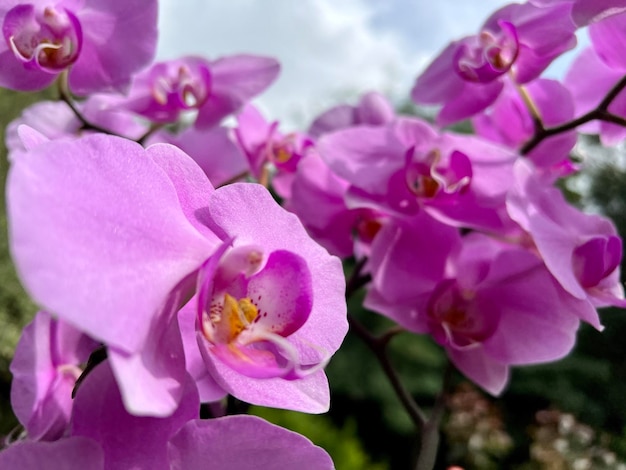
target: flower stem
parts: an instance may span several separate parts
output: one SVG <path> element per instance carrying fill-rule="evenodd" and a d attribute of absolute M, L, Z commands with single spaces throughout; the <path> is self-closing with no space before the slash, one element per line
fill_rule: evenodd
<path fill-rule="evenodd" d="M 609 122 L 626 127 L 626 119 L 609 112 L 608 108 L 613 101 L 626 87 L 626 76 L 623 76 L 613 87 L 595 109 L 592 110 L 579 117 L 560 125 L 547 128 L 536 128 L 534 136 L 521 147 L 520 153 L 525 156 L 545 139 L 551 136 L 572 130 L 581 125 L 594 120 Z"/>
<path fill-rule="evenodd" d="M 427 419 L 422 428 L 420 451 L 416 464 L 415 470 L 432 470 L 435 466 L 439 445 L 440 435 L 439 430 L 445 409 L 447 393 L 450 387 L 454 368 L 449 361 L 444 373 L 441 389 L 437 397 L 429 418 Z"/>
<path fill-rule="evenodd" d="M 92 123 L 86 118 L 78 108 L 69 89 L 68 75 L 68 71 L 64 70 L 59 76 L 57 83 L 60 99 L 65 102 L 75 115 L 77 119 L 81 122 L 83 130 L 91 130 L 106 134 L 119 136 L 118 134 L 100 126 Z"/>

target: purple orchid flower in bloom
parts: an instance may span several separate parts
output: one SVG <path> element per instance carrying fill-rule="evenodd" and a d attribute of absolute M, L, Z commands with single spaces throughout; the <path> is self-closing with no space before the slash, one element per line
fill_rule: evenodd
<path fill-rule="evenodd" d="M 73 93 L 84 94 L 109 88 L 122 89 L 130 82 L 131 75 L 148 64 L 154 56 L 157 34 L 157 2 L 152 0 L 144 1 L 112 1 L 90 0 L 79 2 L 65 0 L 52 4 L 42 0 L 32 0 L 25 2 L 14 0 L 3 0 L 0 4 L 3 38 L 0 42 L 0 61 L 4 65 L 0 74 L 0 86 L 23 91 L 39 90 L 49 85 L 60 72 L 69 69 L 69 83 Z"/>
<path fill-rule="evenodd" d="M 395 112 L 390 102 L 382 95 L 376 92 L 368 92 L 363 95 L 355 106 L 345 104 L 333 107 L 314 119 L 307 133 L 313 138 L 317 138 L 326 133 L 341 129 L 358 125 L 383 125 L 391 121 L 395 118 Z"/>
<path fill-rule="evenodd" d="M 197 110 L 195 126 L 199 128 L 207 128 L 217 125 L 223 118 L 236 112 L 251 99 L 265 90 L 278 76 L 280 68 L 279 63 L 273 58 L 249 55 L 234 55 L 210 61 L 200 57 L 187 56 L 176 60 L 157 63 L 135 77 L 125 107 L 155 122 L 162 123 L 175 122 L 184 111 Z"/>
<path fill-rule="evenodd" d="M 243 277 L 232 288 L 226 283 L 230 245 L 254 248 L 266 268 L 250 278 L 251 292 L 264 293 L 257 309 L 278 314 L 265 320 L 261 327 L 272 331 L 273 321 L 289 321 L 284 315 L 292 315 L 296 323 L 276 333 L 295 345 L 290 348 L 281 343 L 281 352 L 288 351 L 292 364 L 285 372 L 265 394 L 254 391 L 265 387 L 246 376 L 239 381 L 239 371 L 232 371 L 235 377 L 221 381 L 219 385 L 240 398 L 260 399 L 304 411 L 328 409 L 328 386 L 321 365 L 301 380 L 294 380 L 296 371 L 322 364 L 337 350 L 347 330 L 343 292 L 344 280 L 340 262 L 310 239 L 296 217 L 280 208 L 262 186 L 244 184 L 227 186 L 215 191 L 200 168 L 184 153 L 171 145 L 157 144 L 146 149 L 125 139 L 99 135 L 73 140 L 47 141 L 31 131 L 23 132 L 26 151 L 15 151 L 8 184 L 8 205 L 12 254 L 23 282 L 35 300 L 51 312 L 107 346 L 109 360 L 119 382 L 127 408 L 134 414 L 169 415 L 180 399 L 185 371 L 185 355 L 176 313 L 199 288 L 200 296 L 212 303 L 216 294 L 208 285 L 215 282 L 238 302 L 247 297 Z M 305 303 L 290 304 L 286 286 L 280 282 L 280 275 L 289 273 L 304 286 L 289 285 L 295 294 L 304 296 Z M 227 364 L 219 360 L 210 363 L 215 381 L 231 373 L 232 361 Z M 219 279 L 213 280 L 212 266 L 220 266 L 222 254 L 226 268 L 213 272 Z M 213 344 L 220 344 L 222 336 L 216 335 Z M 298 310 L 310 303 L 309 312 Z M 231 304 L 225 294 L 220 300 Z M 273 264 L 277 258 L 286 263 Z"/>
<path fill-rule="evenodd" d="M 571 296 L 588 302 L 594 307 L 602 307 L 610 305 L 622 306 L 626 305 L 623 288 L 619 280 L 619 267 L 622 256 L 622 242 L 614 226 L 610 220 L 598 215 L 585 214 L 568 204 L 559 190 L 548 186 L 533 172 L 532 163 L 520 161 L 516 163 L 516 182 L 507 198 L 507 207 L 511 216 L 525 230 L 529 233 L 536 249 L 551 273 Z M 597 313 L 590 311 L 590 315 L 581 318 L 600 330 L 601 328 Z"/>
<path fill-rule="evenodd" d="M 472 119 L 472 123 L 477 134 L 489 140 L 500 143 L 512 148 L 517 149 L 532 137 L 535 131 L 532 117 L 527 107 L 516 89 L 511 83 L 507 82 L 504 86 L 503 91 L 492 106 Z M 570 92 L 558 82 L 553 80 L 539 79 L 528 84 L 526 91 L 535 105 L 545 126 L 556 126 L 574 118 L 574 105 Z M 543 141 L 527 155 L 537 167 L 546 169 L 553 172 L 558 176 L 564 176 L 563 172 L 571 172 L 575 169 L 569 162 L 569 153 L 576 143 L 576 134 L 573 130 L 554 136 Z"/>
<path fill-rule="evenodd" d="M 199 400 L 191 379 L 187 379 L 181 403 L 170 417 L 161 418 L 133 416 L 127 412 L 110 366 L 106 361 L 96 367 L 86 378 L 78 390 L 72 418 L 72 427 L 69 436 L 53 442 L 20 441 L 0 452 L 0 467 L 32 470 L 44 467 L 54 470 L 119 470 L 131 468 L 149 468 L 153 470 L 200 470 L 209 467 L 224 470 L 280 469 L 298 467 L 307 470 L 331 470 L 335 467 L 327 453 L 302 436 L 252 416 L 232 416 L 207 420 L 198 419 Z"/>
<path fill-rule="evenodd" d="M 445 125 L 471 116 L 491 105 L 502 91 L 505 76 L 509 75 L 514 82 L 520 84 L 526 83 L 538 77 L 556 57 L 575 46 L 576 40 L 574 33 L 576 28 L 570 17 L 571 5 L 564 3 L 546 7 L 540 7 L 528 3 L 507 5 L 493 14 L 483 25 L 480 33 L 453 42 L 440 54 L 418 78 L 412 91 L 412 100 L 419 104 L 443 104 L 442 108 L 437 117 L 438 124 Z"/>
<path fill-rule="evenodd" d="M 365 305 L 389 317 L 412 332 L 430 335 L 445 348 L 452 362 L 469 378 L 494 395 L 500 394 L 507 382 L 510 366 L 551 361 L 564 357 L 573 347 L 580 317 L 587 314 L 590 306 L 566 293 L 545 268 L 541 260 L 523 248 L 505 244 L 480 234 L 471 234 L 462 238 L 450 228 L 423 216 L 418 220 L 385 228 L 375 243 L 372 259 L 373 285 L 366 298 Z"/>
<path fill-rule="evenodd" d="M 499 231 L 511 225 L 504 211 L 505 194 L 512 179 L 512 164 L 517 157 L 512 151 L 477 138 L 446 133 L 439 134 L 424 121 L 402 117 L 383 127 L 359 126 L 334 132 L 321 137 L 317 145 L 320 154 L 336 174 L 351 184 L 346 197 L 349 208 L 367 207 L 382 213 L 399 217 L 410 217 L 423 210 L 449 224 Z"/>
<path fill-rule="evenodd" d="M 259 180 L 263 179 L 263 174 L 266 164 L 271 163 L 277 172 L 272 179 L 272 184 L 277 193 L 284 198 L 289 199 L 291 195 L 291 189 L 296 170 L 300 161 L 305 158 L 314 145 L 312 140 L 306 135 L 296 132 L 290 133 L 285 135 L 278 130 L 279 121 L 268 122 L 254 106 L 248 104 L 237 117 L 238 126 L 235 131 L 239 144 L 248 158 L 253 176 Z"/>
<path fill-rule="evenodd" d="M 62 436 L 68 427 L 72 408 L 72 391 L 78 378 L 82 372 L 81 365 L 86 362 L 92 351 L 98 346 L 96 342 L 69 325 L 53 318 L 45 312 L 39 312 L 34 319 L 23 331 L 10 367 L 13 377 L 11 391 L 11 400 L 14 412 L 27 431 L 30 440 L 54 440 Z"/>

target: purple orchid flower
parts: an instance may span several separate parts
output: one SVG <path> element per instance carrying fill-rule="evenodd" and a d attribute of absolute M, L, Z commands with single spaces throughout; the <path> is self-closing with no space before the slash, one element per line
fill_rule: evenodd
<path fill-rule="evenodd" d="M 572 92 L 577 114 L 583 114 L 595 108 L 618 81 L 623 77 L 626 67 L 615 69 L 610 67 L 598 57 L 593 48 L 589 47 L 581 52 L 571 65 L 564 82 L 567 88 Z M 599 135 L 603 146 L 614 146 L 621 142 L 626 136 L 626 129 L 619 125 L 603 121 L 591 121 L 578 128 L 580 132 Z M 620 116 L 626 116 L 626 94 L 622 90 L 608 107 L 609 111 Z"/>
<path fill-rule="evenodd" d="M 437 117 L 437 124 L 445 125 L 471 116 L 481 111 L 494 102 L 502 90 L 505 76 L 509 74 L 513 81 L 519 84 L 526 83 L 538 77 L 556 57 L 575 46 L 575 26 L 570 17 L 571 5 L 564 3 L 558 3 L 552 6 L 540 7 L 528 3 L 507 5 L 493 14 L 483 25 L 480 33 L 451 43 L 418 78 L 412 91 L 412 100 L 419 104 L 444 104 Z"/>
<path fill-rule="evenodd" d="M 247 101 L 264 91 L 277 77 L 280 69 L 278 62 L 271 58 L 249 55 L 234 55 L 210 61 L 203 58 L 190 56 L 170 61 L 157 63 L 135 77 L 127 101 L 123 106 L 157 123 L 176 122 L 183 111 L 198 110 L 195 126 L 199 128 L 208 128 L 217 125 L 223 118 L 236 112 L 245 105 Z"/>
<path fill-rule="evenodd" d="M 507 382 L 510 366 L 551 361 L 564 357 L 573 347 L 580 318 L 587 315 L 592 308 L 586 303 L 567 294 L 548 272 L 540 259 L 523 248 L 502 243 L 484 235 L 471 234 L 461 238 L 456 231 L 422 215 L 419 220 L 385 228 L 375 243 L 372 259 L 373 285 L 366 298 L 365 305 L 391 318 L 410 331 L 429 334 L 444 347 L 453 363 L 469 378 L 494 395 L 500 394 Z"/>
<path fill-rule="evenodd" d="M 207 283 L 215 282 L 206 266 L 229 256 L 230 245 L 256 248 L 264 264 L 277 258 L 291 261 L 267 272 L 263 281 L 253 276 L 249 283 L 264 292 L 263 312 L 277 310 L 277 315 L 294 315 L 297 326 L 277 333 L 295 346 L 280 349 L 289 352 L 293 367 L 285 368 L 284 375 L 267 381 L 291 382 L 279 397 L 269 388 L 264 395 L 254 390 L 265 388 L 247 376 L 243 379 L 221 379 L 231 371 L 232 362 L 212 361 L 212 374 L 224 389 L 243 399 L 261 397 L 277 406 L 296 407 L 302 411 L 327 409 L 329 399 L 326 377 L 319 367 L 304 379 L 295 381 L 291 374 L 324 362 L 337 350 L 347 330 L 343 292 L 344 280 L 340 262 L 310 239 L 296 217 L 280 208 L 262 186 L 245 184 L 227 186 L 215 191 L 202 171 L 185 153 L 170 145 L 156 144 L 147 149 L 124 139 L 100 135 L 73 140 L 41 141 L 45 138 L 26 132 L 26 151 L 15 151 L 8 184 L 8 206 L 12 254 L 23 282 L 35 300 L 51 312 L 107 346 L 109 360 L 119 382 L 128 410 L 137 415 L 167 416 L 180 400 L 185 373 L 185 356 L 176 314 L 200 285 L 200 295 L 229 304 L 228 294 L 240 302 L 248 293 L 221 283 L 225 297 L 217 299 Z M 296 293 L 303 289 L 311 310 L 300 313 L 300 303 L 290 308 L 285 285 L 276 280 L 286 272 L 305 286 L 291 285 Z M 271 330 L 271 321 L 262 325 Z"/>
<path fill-rule="evenodd" d="M 533 171 L 532 163 L 520 161 L 516 163 L 516 182 L 507 198 L 507 207 L 511 216 L 525 230 L 529 233 L 536 249 L 551 273 L 571 296 L 588 302 L 594 307 L 602 307 L 610 305 L 622 306 L 626 305 L 623 288 L 619 281 L 619 267 L 622 256 L 622 242 L 614 226 L 610 220 L 598 215 L 585 214 L 568 204 L 559 189 L 547 186 Z M 589 315 L 581 318 L 595 327 L 602 329 L 596 312 L 591 310 Z"/>
<path fill-rule="evenodd" d="M 582 51 L 573 63 L 565 78 L 565 84 L 572 93 L 577 113 L 585 113 L 597 107 L 601 101 L 626 73 L 626 61 L 624 57 L 626 50 L 626 14 L 619 14 L 608 17 L 589 26 L 589 34 L 591 39 L 592 47 Z M 595 121 L 582 126 L 581 130 L 586 132 L 599 134 L 603 144 L 607 146 L 615 145 L 623 140 L 626 135 L 626 131 L 623 126 L 603 121 Z M 609 112 L 622 117 L 626 117 L 626 94 L 623 89 L 613 100 L 608 107 Z"/>
<path fill-rule="evenodd" d="M 248 158 L 252 174 L 256 178 L 260 180 L 266 164 L 272 164 L 276 171 L 272 181 L 273 188 L 280 196 L 287 199 L 291 198 L 291 190 L 296 170 L 301 160 L 305 158 L 313 146 L 313 141 L 306 135 L 296 132 L 284 134 L 278 130 L 279 121 L 268 122 L 254 106 L 248 104 L 237 117 L 238 125 L 234 131 L 240 146 Z"/>
<path fill-rule="evenodd" d="M 359 126 L 324 135 L 317 144 L 320 154 L 336 174 L 351 184 L 346 197 L 349 208 L 368 208 L 397 217 L 411 217 L 423 209 L 448 224 L 499 231 L 510 225 L 504 210 L 505 195 L 512 178 L 512 164 L 517 157 L 512 151 L 477 138 L 446 133 L 440 134 L 423 121 L 410 118 L 400 118 L 385 126 Z"/>
<path fill-rule="evenodd" d="M 382 95 L 376 92 L 369 92 L 362 95 L 357 105 L 355 106 L 345 104 L 333 107 L 314 119 L 307 133 L 313 138 L 317 138 L 326 133 L 341 129 L 358 125 L 383 125 L 391 121 L 395 118 L 395 112 L 390 102 Z"/>
<path fill-rule="evenodd" d="M 157 26 L 157 2 L 152 0 L 144 1 L 110 1 L 88 0 L 84 2 L 65 0 L 52 4 L 42 0 L 31 0 L 27 2 L 4 0 L 0 3 L 3 39 L 0 43 L 0 61 L 4 65 L 0 74 L 0 86 L 25 91 L 43 89 L 51 83 L 60 72 L 70 68 L 69 83 L 72 91 L 81 95 L 110 88 L 122 89 L 128 85 L 132 74 L 144 67 L 152 60 L 156 48 Z"/>
<path fill-rule="evenodd" d="M 292 187 L 291 199 L 287 203 L 286 207 L 297 215 L 311 236 L 331 253 L 343 258 L 354 255 L 359 258 L 369 255 L 369 248 L 375 237 L 389 217 L 385 213 L 367 208 L 359 208 L 351 209 L 347 207 L 345 197 L 350 186 L 348 182 L 335 174 L 315 151 L 310 157 L 305 159 L 299 164 Z"/>
<path fill-rule="evenodd" d="M 34 319 L 23 331 L 10 367 L 13 377 L 11 391 L 11 400 L 14 412 L 27 431 L 30 440 L 56 440 L 67 431 L 72 409 L 72 391 L 82 371 L 81 367 L 98 344 L 77 330 L 43 312 L 39 312 Z"/>

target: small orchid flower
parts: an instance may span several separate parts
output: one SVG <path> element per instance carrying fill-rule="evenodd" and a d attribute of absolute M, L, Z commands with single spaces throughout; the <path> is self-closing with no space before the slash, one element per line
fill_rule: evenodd
<path fill-rule="evenodd" d="M 504 211 L 505 195 L 512 177 L 512 164 L 517 157 L 513 152 L 480 139 L 448 133 L 440 134 L 423 121 L 409 118 L 399 118 L 383 127 L 360 126 L 341 130 L 323 136 L 317 144 L 318 150 L 333 172 L 351 184 L 345 196 L 349 208 L 368 208 L 397 217 L 410 217 L 423 209 L 448 224 L 492 230 L 503 230 L 510 224 Z"/>
<path fill-rule="evenodd" d="M 545 263 L 548 269 L 567 292 L 574 297 L 585 301 L 595 307 L 603 307 L 611 305 L 622 306 L 626 305 L 623 288 L 619 280 L 619 268 L 622 256 L 622 242 L 612 222 L 608 219 L 599 215 L 583 213 L 569 204 L 558 189 L 551 187 L 546 187 L 542 180 L 535 174 L 531 163 L 524 161 L 518 161 L 515 168 L 516 182 L 507 198 L 507 208 L 511 216 L 531 237 L 537 252 Z M 580 318 L 597 328 L 602 329 L 596 312 L 591 315 Z"/>
<path fill-rule="evenodd" d="M 437 124 L 444 125 L 472 116 L 492 104 L 501 92 L 506 74 L 517 84 L 524 84 L 536 78 L 559 55 L 575 46 L 576 40 L 574 33 L 576 28 L 570 16 L 571 4 L 561 2 L 551 6 L 540 7 L 529 3 L 508 5 L 495 12 L 483 25 L 479 33 L 453 42 L 438 56 L 418 78 L 412 91 L 412 100 L 419 104 L 443 104 L 442 108 L 437 117 Z"/>
<path fill-rule="evenodd" d="M 609 16 L 589 25 L 589 34 L 592 46 L 582 51 L 572 64 L 563 82 L 572 93 L 577 113 L 582 114 L 595 109 L 626 73 L 626 61 L 624 57 L 626 53 L 626 12 Z M 622 142 L 626 135 L 626 131 L 623 126 L 614 123 L 603 121 L 593 121 L 580 128 L 584 132 L 599 134 L 603 145 L 612 146 Z M 606 110 L 620 117 L 626 117 L 626 94 L 623 89 L 613 99 Z"/>
<path fill-rule="evenodd" d="M 296 132 L 284 134 L 279 131 L 279 121 L 268 122 L 253 105 L 247 105 L 237 117 L 238 125 L 235 132 L 239 144 L 249 161 L 252 175 L 260 181 L 264 178 L 263 173 L 269 163 L 277 171 L 272 180 L 273 187 L 280 196 L 286 199 L 290 199 L 293 180 L 299 163 L 313 148 L 313 142 L 307 135 Z"/>
<path fill-rule="evenodd" d="M 25 91 L 42 89 L 50 84 L 59 73 L 69 69 L 69 84 L 73 92 L 83 94 L 110 88 L 121 89 L 128 85 L 131 75 L 151 61 L 156 48 L 156 36 L 157 2 L 152 0 L 146 2 L 106 1 L 91 0 L 86 2 L 74 2 L 66 0 L 52 4 L 42 0 L 33 0 L 27 3 L 13 0 L 3 0 L 0 4 L 0 17 L 3 37 L 0 41 L 0 61 L 4 65 L 0 74 L 0 86 Z"/>
<path fill-rule="evenodd" d="M 310 158 L 306 158 L 299 165 L 292 186 L 292 193 L 287 205 L 288 209 L 297 214 L 311 236 L 334 255 L 344 258 L 354 255 L 359 258 L 369 255 L 369 248 L 375 237 L 388 218 L 387 214 L 367 207 L 350 209 L 346 206 L 345 196 L 350 186 L 348 182 L 335 174 L 317 153 L 313 152 Z"/>
<path fill-rule="evenodd" d="M 510 366 L 551 361 L 565 356 L 574 345 L 576 332 L 581 318 L 588 318 L 596 310 L 586 302 L 569 295 L 552 276 L 540 259 L 522 247 L 502 243 L 484 235 L 474 233 L 461 237 L 446 227 L 422 215 L 420 219 L 399 225 L 391 224 L 385 228 L 374 245 L 371 265 L 374 281 L 365 301 L 366 306 L 391 318 L 410 331 L 429 335 L 445 349 L 453 363 L 469 378 L 491 393 L 499 394 L 506 385 Z"/>
<path fill-rule="evenodd" d="M 195 126 L 199 128 L 207 128 L 215 126 L 225 117 L 238 111 L 249 100 L 263 91 L 276 79 L 280 68 L 278 62 L 271 58 L 248 55 L 234 55 L 211 61 L 198 57 L 188 56 L 175 60 L 157 63 L 135 77 L 127 100 L 124 107 L 157 123 L 166 123 L 175 122 L 184 111 L 197 110 Z"/>
<path fill-rule="evenodd" d="M 18 118 L 9 123 L 6 130 L 6 145 L 9 152 L 19 149 L 24 150 L 18 131 L 19 126 L 25 125 L 30 127 L 52 140 L 65 137 L 78 137 L 83 134 L 95 132 L 83 129 L 84 125 L 64 102 L 58 101 L 42 101 L 25 108 Z M 131 139 L 139 139 L 148 129 L 146 125 L 138 122 L 133 114 L 125 110 L 120 110 L 116 104 L 121 96 L 107 93 L 92 94 L 84 101 L 77 103 L 77 107 L 85 118 L 91 123 L 102 127 L 121 136 Z"/>
<path fill-rule="evenodd" d="M 45 312 L 38 312 L 34 319 L 23 331 L 10 367 L 13 377 L 11 391 L 11 400 L 14 412 L 27 431 L 29 440 L 55 440 L 65 433 L 69 424 L 72 407 L 72 391 L 82 371 L 81 367 L 87 360 L 91 352 L 98 346 L 96 342 L 69 325 L 53 318 Z"/>
<path fill-rule="evenodd" d="M 361 96 L 356 106 L 346 104 L 333 107 L 320 115 L 314 119 L 307 132 L 312 138 L 317 138 L 326 133 L 341 129 L 358 125 L 383 125 L 391 121 L 395 118 L 395 112 L 390 102 L 382 94 L 375 92 L 368 92 Z"/>

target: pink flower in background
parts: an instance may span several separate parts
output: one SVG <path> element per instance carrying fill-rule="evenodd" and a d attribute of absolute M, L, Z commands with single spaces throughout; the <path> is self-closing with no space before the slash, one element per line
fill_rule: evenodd
<path fill-rule="evenodd" d="M 516 182 L 507 199 L 507 207 L 511 216 L 530 236 L 538 253 L 551 273 L 568 293 L 576 298 L 590 303 L 589 314 L 581 318 L 597 328 L 601 328 L 598 316 L 593 307 L 603 307 L 611 305 L 625 306 L 624 291 L 619 279 L 619 267 L 622 257 L 622 243 L 612 222 L 607 218 L 597 215 L 583 213 L 568 203 L 558 189 L 548 186 L 534 173 L 530 163 L 519 161 L 516 165 Z"/>
<path fill-rule="evenodd" d="M 72 408 L 72 392 L 78 378 L 82 372 L 81 365 L 86 362 L 92 351 L 98 347 L 98 343 L 67 324 L 53 318 L 45 312 L 39 312 L 31 323 L 25 327 L 15 352 L 10 368 L 13 377 L 11 389 L 11 401 L 14 412 L 28 433 L 28 438 L 34 440 L 55 440 L 64 435 L 69 425 Z"/>
<path fill-rule="evenodd" d="M 556 57 L 575 46 L 576 40 L 574 33 L 576 28 L 570 16 L 571 4 L 560 3 L 547 7 L 538 7 L 530 3 L 507 5 L 493 14 L 483 25 L 480 33 L 453 42 L 440 54 L 418 78 L 412 91 L 412 100 L 419 104 L 443 104 L 442 108 L 437 117 L 438 124 L 445 125 L 470 117 L 491 105 L 502 91 L 505 75 L 509 75 L 514 82 L 520 84 L 526 83 L 538 77 Z"/>
<path fill-rule="evenodd" d="M 626 7 L 622 0 L 530 0 L 530 3 L 540 6 L 548 6 L 559 3 L 570 3 L 573 5 L 572 12 L 572 17 L 577 26 L 582 27 L 597 22 L 614 15 L 618 15 L 626 12 Z"/>
<path fill-rule="evenodd" d="M 350 184 L 346 197 L 348 208 L 368 208 L 397 217 L 410 217 L 422 210 L 439 219 L 453 225 L 480 228 L 497 231 L 506 229 L 510 224 L 504 210 L 505 195 L 512 180 L 512 165 L 517 157 L 512 151 L 474 137 L 444 133 L 440 134 L 423 121 L 411 118 L 401 118 L 381 127 L 359 126 L 338 131 L 322 136 L 317 145 L 318 150 L 333 172 Z"/>
<path fill-rule="evenodd" d="M 386 222 L 389 216 L 382 212 L 367 208 L 348 208 L 345 199 L 350 184 L 335 174 L 317 153 L 313 152 L 311 156 L 303 160 L 299 165 L 293 182 L 291 198 L 286 207 L 297 215 L 311 236 L 334 255 L 344 258 L 354 255 L 359 258 L 368 255 L 370 245 L 381 228 Z"/>
<path fill-rule="evenodd" d="M 25 91 L 42 89 L 49 85 L 62 70 L 70 69 L 69 84 L 73 93 L 84 94 L 109 88 L 122 89 L 127 86 L 132 75 L 150 62 L 155 54 L 157 31 L 157 2 L 152 0 L 144 1 L 110 1 L 88 0 L 84 2 L 62 1 L 54 4 L 41 0 L 33 0 L 27 3 L 14 0 L 3 0 L 0 4 L 3 39 L 0 43 L 0 61 L 3 65 L 0 75 L 0 86 Z"/>
<path fill-rule="evenodd" d="M 123 104 L 126 108 L 155 122 L 162 123 L 175 122 L 184 111 L 197 110 L 195 126 L 199 128 L 207 128 L 217 125 L 225 117 L 238 111 L 251 99 L 262 92 L 277 78 L 280 68 L 279 63 L 273 58 L 249 55 L 234 55 L 211 61 L 198 57 L 189 56 L 174 60 L 156 63 L 135 77 L 126 103 Z"/>
<path fill-rule="evenodd" d="M 423 218 L 395 228 L 386 235 L 381 234 L 373 249 L 372 266 L 374 288 L 368 294 L 364 305 L 391 318 L 410 331 L 429 334 L 445 349 L 455 366 L 469 378 L 492 394 L 499 394 L 507 383 L 510 366 L 551 361 L 564 357 L 573 347 L 580 318 L 589 314 L 589 305 L 567 294 L 545 268 L 541 260 L 523 248 L 505 244 L 483 235 L 471 234 L 461 238 L 448 227 L 429 222 Z"/>
<path fill-rule="evenodd" d="M 307 135 L 297 132 L 286 134 L 280 133 L 278 121 L 268 122 L 254 106 L 248 104 L 237 117 L 237 125 L 235 132 L 240 146 L 248 158 L 252 174 L 255 178 L 260 179 L 267 164 L 272 164 L 276 172 L 272 179 L 272 184 L 277 193 L 282 197 L 287 199 L 291 198 L 292 183 L 299 163 L 313 147 L 313 142 Z"/>
<path fill-rule="evenodd" d="M 357 105 L 354 106 L 345 104 L 333 107 L 320 115 L 312 122 L 307 133 L 314 138 L 318 138 L 323 134 L 344 128 L 360 125 L 383 125 L 391 121 L 395 118 L 395 112 L 390 102 L 382 95 L 376 92 L 369 92 L 362 95 Z"/>

